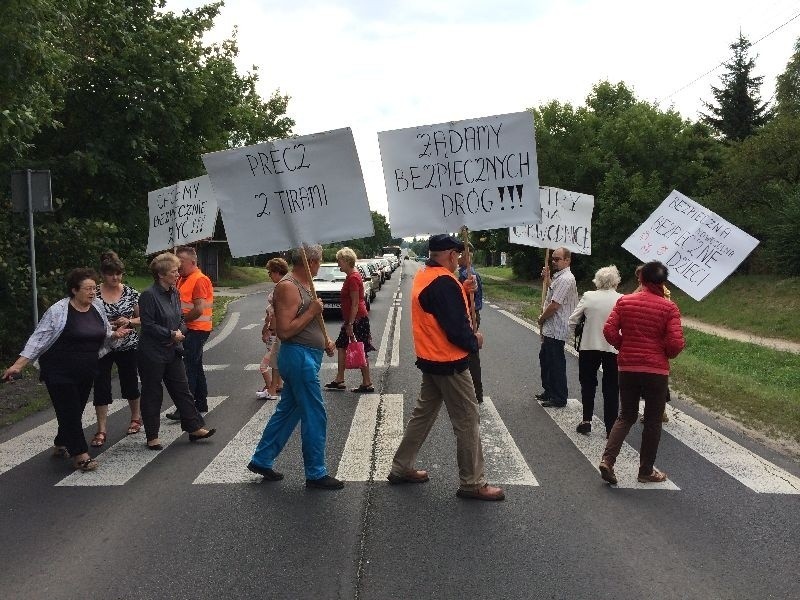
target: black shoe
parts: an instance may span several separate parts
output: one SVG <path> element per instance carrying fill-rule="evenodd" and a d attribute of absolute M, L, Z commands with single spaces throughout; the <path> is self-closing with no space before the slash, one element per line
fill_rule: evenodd
<path fill-rule="evenodd" d="M 562 408 L 566 407 L 566 403 L 562 404 L 557 404 L 555 403 L 551 400 L 546 400 L 541 403 L 542 408 L 543 407 Z"/>
<path fill-rule="evenodd" d="M 576 429 L 577 432 L 583 434 L 589 434 L 591 431 L 591 422 L 586 421 L 579 423 Z"/>
<path fill-rule="evenodd" d="M 147 449 L 155 451 L 159 451 L 164 449 L 162 444 L 153 444 L 155 445 L 146 444 Z"/>
<path fill-rule="evenodd" d="M 181 420 L 180 413 L 176 410 L 165 415 L 167 419 L 174 420 Z"/>
<path fill-rule="evenodd" d="M 199 413 L 206 413 L 210 410 L 209 409 L 207 404 L 196 404 L 196 407 Z"/>
<path fill-rule="evenodd" d="M 270 468 L 261 467 L 251 462 L 247 466 L 248 470 L 256 474 L 263 476 L 264 480 L 273 481 L 278 481 L 283 479 L 285 475 Z"/>
<path fill-rule="evenodd" d="M 207 430 L 207 433 L 203 435 L 199 435 L 189 434 L 189 441 L 192 442 L 209 438 L 214 435 L 217 429 L 211 429 Z"/>
<path fill-rule="evenodd" d="M 343 482 L 328 475 L 318 479 L 306 479 L 306 487 L 330 490 L 336 490 L 341 489 L 345 486 Z"/>
<path fill-rule="evenodd" d="M 540 402 L 549 400 L 548 399 L 548 395 L 544 392 L 543 392 L 536 394 L 534 397 L 534 399 Z"/>

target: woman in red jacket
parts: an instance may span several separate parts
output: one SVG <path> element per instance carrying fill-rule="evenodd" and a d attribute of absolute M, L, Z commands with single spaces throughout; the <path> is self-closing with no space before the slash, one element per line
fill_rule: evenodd
<path fill-rule="evenodd" d="M 669 359 L 676 357 L 685 346 L 679 311 L 676 305 L 664 297 L 664 285 L 668 277 L 668 269 L 661 262 L 653 261 L 643 265 L 640 276 L 642 292 L 626 295 L 619 299 L 607 320 L 603 330 L 606 341 L 619 350 L 618 359 L 620 402 L 620 413 L 610 433 L 599 468 L 602 478 L 609 483 L 616 484 L 617 480 L 613 467 L 622 445 L 631 427 L 636 421 L 640 397 L 645 400 L 644 419 L 640 455 L 639 482 L 661 482 L 667 479 L 666 474 L 654 469 L 654 465 L 662 428 L 661 420 L 668 394 Z"/>

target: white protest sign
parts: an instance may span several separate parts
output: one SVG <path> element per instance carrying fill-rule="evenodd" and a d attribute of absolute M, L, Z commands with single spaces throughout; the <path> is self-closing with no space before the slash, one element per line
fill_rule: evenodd
<path fill-rule="evenodd" d="M 235 257 L 287 250 L 303 243 L 326 243 L 372 236 L 374 232 L 364 181 L 351 130 L 346 128 L 332 131 L 207 154 L 202 156 L 220 206 L 231 253 Z"/>
<path fill-rule="evenodd" d="M 399 237 L 428 233 L 456 231 L 463 226 L 473 229 L 490 229 L 540 221 L 538 169 L 532 113 L 522 112 L 496 116 L 382 132 L 378 134 L 387 195 L 392 236 Z"/>
<path fill-rule="evenodd" d="M 575 253 L 591 255 L 591 220 L 594 202 L 594 196 L 550 187 L 539 187 L 542 216 L 542 223 L 513 226 L 509 230 L 509 242 L 523 245 L 553 249 L 564 247 Z"/>
<path fill-rule="evenodd" d="M 658 260 L 665 264 L 670 271 L 669 280 L 697 301 L 701 300 L 731 274 L 759 243 L 756 239 L 678 191 L 674 190 L 656 210 L 621 246 L 644 262 Z"/>
<path fill-rule="evenodd" d="M 150 225 L 146 254 L 151 254 L 185 244 L 212 237 L 217 217 L 217 202 L 213 194 L 210 181 L 207 174 L 187 181 L 183 181 L 148 193 L 148 201 Z"/>

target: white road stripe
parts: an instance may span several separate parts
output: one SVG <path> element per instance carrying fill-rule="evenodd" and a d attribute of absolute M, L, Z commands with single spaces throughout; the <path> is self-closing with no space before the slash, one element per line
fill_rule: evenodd
<path fill-rule="evenodd" d="M 534 332 L 538 334 L 539 333 L 539 329 L 530 323 L 523 319 L 505 310 L 499 310 L 498 312 L 506 316 L 521 325 Z"/>
<path fill-rule="evenodd" d="M 222 364 L 220 365 L 203 365 L 203 369 L 205 371 L 203 372 L 224 370 L 230 366 L 230 364 Z"/>
<path fill-rule="evenodd" d="M 480 411 L 480 430 L 487 476 L 492 484 L 503 484 L 537 486 L 538 482 L 533 474 L 490 398 L 484 395 L 484 402 L 479 405 Z"/>
<path fill-rule="evenodd" d="M 57 433 L 58 425 L 55 418 L 37 427 L 0 444 L 0 475 L 41 453 L 53 448 L 53 441 Z M 87 427 L 96 423 L 96 412 L 90 401 L 85 408 L 82 419 L 83 426 Z M 109 415 L 129 406 L 125 399 L 116 399 L 109 407 Z"/>
<path fill-rule="evenodd" d="M 347 440 L 338 467 L 336 478 L 347 481 L 364 481 L 384 479 L 391 469 L 392 458 L 402 438 L 403 430 L 403 394 L 365 394 L 360 396 Z M 375 470 L 371 473 L 373 441 L 375 445 Z M 381 424 L 377 427 L 377 414 L 380 405 L 382 415 Z"/>
<path fill-rule="evenodd" d="M 249 324 L 240 328 L 243 330 L 249 330 L 258 327 L 262 325 L 261 323 L 255 323 L 253 324 Z"/>
<path fill-rule="evenodd" d="M 668 404 L 666 408 L 670 420 L 663 425 L 664 430 L 740 482 L 749 488 L 759 493 L 788 494 L 800 494 L 800 479 L 750 451 L 718 432 Z"/>
<path fill-rule="evenodd" d="M 595 469 L 598 484 L 601 477 L 597 468 L 605 448 L 605 425 L 597 416 L 593 416 L 591 434 L 585 435 L 579 433 L 574 429 L 582 420 L 582 405 L 577 399 L 569 399 L 566 408 L 543 408 Z M 619 483 L 615 487 L 654 490 L 680 490 L 670 479 L 660 483 L 638 483 L 636 479 L 639 467 L 639 455 L 628 443 L 624 442 L 614 468 Z"/>
<path fill-rule="evenodd" d="M 232 312 L 222 330 L 214 337 L 204 344 L 204 351 L 208 351 L 226 339 L 233 331 L 237 325 L 240 317 L 240 312 Z"/>
<path fill-rule="evenodd" d="M 260 368 L 260 363 L 251 363 L 253 364 L 248 364 L 244 366 L 244 371 L 258 371 Z M 334 362 L 323 362 L 321 365 L 321 369 L 335 369 L 339 366 Z"/>
<path fill-rule="evenodd" d="M 127 436 L 97 456 L 100 466 L 97 471 L 89 472 L 76 471 L 59 482 L 56 486 L 120 486 L 126 483 L 163 452 L 170 445 L 184 434 L 178 421 L 167 420 L 165 415 L 171 408 L 161 413 L 160 443 L 165 447 L 163 451 L 155 451 L 149 450 L 145 447 L 146 443 L 143 435 L 135 435 Z M 209 412 L 211 411 L 228 397 L 226 396 L 208 397 Z"/>
<path fill-rule="evenodd" d="M 488 304 L 488 306 L 494 309 L 499 309 L 499 306 L 492 304 Z"/>
<path fill-rule="evenodd" d="M 391 326 L 398 308 L 397 306 L 393 306 L 388 313 L 386 323 L 385 323 L 382 337 L 375 365 L 375 367 L 381 367 L 385 366 L 389 340 L 391 330 Z"/>
<path fill-rule="evenodd" d="M 394 325 L 394 333 L 392 343 L 391 366 L 399 366 L 399 346 L 401 334 L 400 326 L 403 308 L 398 306 L 396 319 Z"/>
<path fill-rule="evenodd" d="M 264 427 L 274 411 L 278 401 L 267 401 L 204 470 L 198 476 L 192 484 L 226 484 L 260 482 L 262 477 L 247 470 L 246 467 L 261 437 Z"/>

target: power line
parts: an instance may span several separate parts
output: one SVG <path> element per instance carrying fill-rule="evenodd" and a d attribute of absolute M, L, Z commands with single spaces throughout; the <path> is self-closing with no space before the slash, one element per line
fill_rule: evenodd
<path fill-rule="evenodd" d="M 656 104 L 661 104 L 664 100 L 668 100 L 677 94 L 691 86 L 698 81 L 702 79 L 716 70 L 720 67 L 725 65 L 727 58 L 706 72 L 694 79 L 690 82 L 666 96 L 656 101 Z M 797 13 L 786 21 L 769 32 L 751 44 L 751 48 L 757 44 L 773 34 L 800 16 L 800 12 Z"/>

